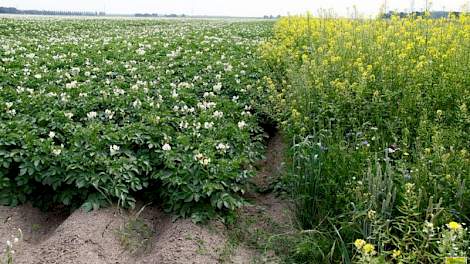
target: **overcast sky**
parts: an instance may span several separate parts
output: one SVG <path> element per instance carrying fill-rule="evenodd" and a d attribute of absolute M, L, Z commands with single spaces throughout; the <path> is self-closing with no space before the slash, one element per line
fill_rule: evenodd
<path fill-rule="evenodd" d="M 387 1 L 387 10 L 409 10 L 413 7 L 415 11 L 424 9 L 426 0 L 72 0 L 0 0 L 0 6 L 9 6 L 21 9 L 58 10 L 83 11 L 104 11 L 107 13 L 130 14 L 135 13 L 152 13 L 169 14 L 171 13 L 195 15 L 251 16 L 274 15 L 282 15 L 304 13 L 309 10 L 315 13 L 320 9 L 333 9 L 338 15 L 347 15 L 349 10 L 355 5 L 360 13 L 367 15 L 372 15 L 377 13 L 382 5 Z M 432 9 L 437 10 L 452 10 L 457 11 L 470 0 L 432 0 Z"/>

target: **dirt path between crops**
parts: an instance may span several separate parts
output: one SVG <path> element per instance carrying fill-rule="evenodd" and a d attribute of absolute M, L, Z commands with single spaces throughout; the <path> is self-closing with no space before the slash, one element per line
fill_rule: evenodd
<path fill-rule="evenodd" d="M 34 264 L 44 263 L 71 264 L 89 264 L 152 263 L 167 264 L 190 263 L 199 264 L 222 263 L 272 263 L 277 261 L 272 252 L 261 253 L 250 245 L 242 243 L 233 243 L 231 238 L 232 231 L 217 220 L 205 225 L 196 225 L 187 219 L 171 220 L 171 216 L 165 214 L 156 207 L 146 207 L 139 215 L 138 219 L 148 227 L 149 239 L 135 240 L 143 243 L 136 246 L 143 251 L 132 254 L 122 246 L 123 236 L 121 230 L 137 212 L 123 212 L 116 208 L 108 208 L 88 213 L 78 210 L 69 215 L 59 212 L 43 213 L 27 204 L 16 208 L 0 207 L 0 250 L 5 247 L 6 240 L 20 228 L 24 235 L 23 240 L 14 245 L 15 255 L 15 263 Z M 284 145 L 280 136 L 276 134 L 269 142 L 265 160 L 260 163 L 260 171 L 254 179 L 254 190 L 248 193 L 247 198 L 253 202 L 239 210 L 240 219 L 254 219 L 254 224 L 246 227 L 235 226 L 234 229 L 246 228 L 244 232 L 249 233 L 266 228 L 273 223 L 286 224 L 290 223 L 287 211 L 287 204 L 270 192 L 271 182 L 279 175 L 282 168 Z"/>

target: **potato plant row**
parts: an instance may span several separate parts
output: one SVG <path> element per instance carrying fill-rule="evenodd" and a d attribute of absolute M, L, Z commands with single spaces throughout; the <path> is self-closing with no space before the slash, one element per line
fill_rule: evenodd
<path fill-rule="evenodd" d="M 263 77 L 257 54 L 258 45 L 270 31 L 270 23 L 252 23 L 193 21 L 16 19 L 1 19 L 0 27 L 0 203 L 14 205 L 30 201 L 43 208 L 60 205 L 90 209 L 116 202 L 125 207 L 134 207 L 137 198 L 163 202 L 168 210 L 184 216 L 192 215 L 199 218 L 218 210 L 231 210 L 241 205 L 241 197 L 246 182 L 253 174 L 252 163 L 259 158 L 263 147 L 259 116 L 256 111 L 265 97 Z"/>

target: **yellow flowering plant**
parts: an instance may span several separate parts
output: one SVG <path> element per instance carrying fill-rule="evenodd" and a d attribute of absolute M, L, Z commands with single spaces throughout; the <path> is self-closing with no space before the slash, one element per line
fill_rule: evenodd
<path fill-rule="evenodd" d="M 466 227 L 462 224 L 454 221 L 447 223 L 445 228 L 443 228 L 439 242 L 439 250 L 441 254 L 445 257 L 467 257 L 468 248 L 469 244 L 468 231 Z"/>
<path fill-rule="evenodd" d="M 370 243 L 368 243 L 364 240 L 360 239 L 356 239 L 354 243 L 355 249 L 356 247 L 357 254 L 354 259 L 354 262 L 360 264 L 364 264 L 369 263 L 374 264 L 385 263 L 385 259 L 383 256 L 377 255 L 377 252 L 374 245 Z"/>
<path fill-rule="evenodd" d="M 326 242 L 332 249 L 318 263 L 330 261 L 334 263 L 351 258 L 351 254 L 400 261 L 404 263 L 433 263 L 443 260 L 437 244 L 441 233 L 435 226 L 441 226 L 454 216 L 461 217 L 470 213 L 470 189 L 465 187 L 470 179 L 470 156 L 468 150 L 470 119 L 468 114 L 470 77 L 468 71 L 470 48 L 470 18 L 467 13 L 434 20 L 427 16 L 392 17 L 388 19 L 353 19 L 325 16 L 316 18 L 308 14 L 304 16 L 291 16 L 280 19 L 274 27 L 274 37 L 262 45 L 262 56 L 274 72 L 271 85 L 278 96 L 273 96 L 274 115 L 291 145 L 292 170 L 285 178 L 285 184 L 292 194 L 296 216 L 302 229 L 318 229 L 331 235 Z M 358 233 L 376 248 L 367 245 L 368 256 L 363 250 L 365 245 L 360 240 L 348 247 L 341 241 L 355 241 Z M 322 225 L 326 218 L 332 223 L 328 226 Z M 449 228 L 458 229 L 457 225 L 449 224 Z"/>

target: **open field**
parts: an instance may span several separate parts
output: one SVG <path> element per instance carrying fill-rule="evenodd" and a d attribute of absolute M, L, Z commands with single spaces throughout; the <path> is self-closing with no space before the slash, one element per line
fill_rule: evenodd
<path fill-rule="evenodd" d="M 308 15 L 281 18 L 275 22 L 259 20 L 124 19 L 0 17 L 0 205 L 0 248 L 5 248 L 0 263 L 383 263 L 440 263 L 447 257 L 467 257 L 469 243 L 466 224 L 470 223 L 470 192 L 466 186 L 470 180 L 470 20 L 468 16 L 434 19 L 419 17 L 371 19 L 314 18 Z"/>

